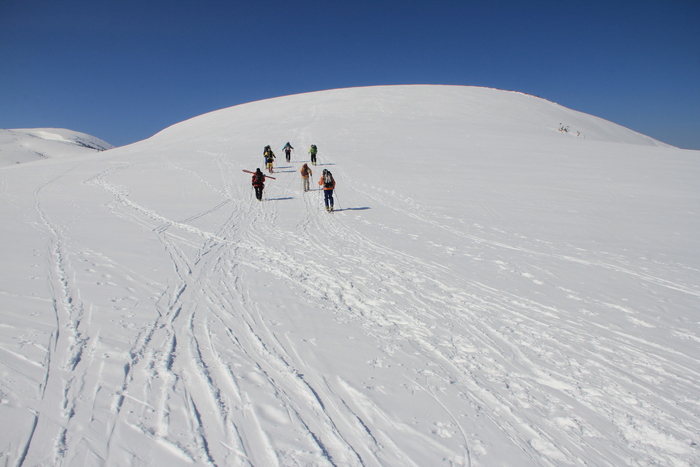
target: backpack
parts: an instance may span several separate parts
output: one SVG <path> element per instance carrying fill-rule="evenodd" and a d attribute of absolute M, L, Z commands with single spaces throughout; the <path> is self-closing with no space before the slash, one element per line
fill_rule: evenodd
<path fill-rule="evenodd" d="M 334 182 L 333 176 L 332 175 L 330 171 L 327 171 L 323 176 L 323 184 L 324 188 L 333 188 Z"/>
<path fill-rule="evenodd" d="M 253 176 L 253 185 L 260 185 L 264 183 L 264 178 L 265 178 L 264 174 L 261 173 L 263 172 L 256 172 Z"/>
<path fill-rule="evenodd" d="M 312 146 L 311 144 L 311 151 L 313 154 L 317 153 L 317 147 L 314 143 Z"/>

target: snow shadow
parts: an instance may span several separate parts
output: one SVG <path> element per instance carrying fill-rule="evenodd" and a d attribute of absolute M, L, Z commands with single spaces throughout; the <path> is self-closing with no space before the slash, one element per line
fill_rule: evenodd
<path fill-rule="evenodd" d="M 353 211 L 356 211 L 372 209 L 369 207 L 357 207 L 355 208 L 344 208 L 334 209 L 334 212 Z"/>

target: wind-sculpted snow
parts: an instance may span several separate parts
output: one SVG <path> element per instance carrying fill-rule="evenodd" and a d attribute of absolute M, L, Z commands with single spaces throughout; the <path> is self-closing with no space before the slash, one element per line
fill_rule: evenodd
<path fill-rule="evenodd" d="M 0 129 L 0 167 L 58 157 L 79 156 L 92 155 L 96 152 L 111 149 L 113 146 L 100 139 L 87 134 L 65 129 L 45 128 L 41 129 L 18 129 L 8 130 Z"/>
<path fill-rule="evenodd" d="M 621 127 L 526 95 L 479 88 L 413 86 L 338 90 L 263 101 L 208 114 L 166 129 L 151 139 L 95 157 L 49 161 L 0 169 L 3 263 L 0 294 L 0 417 L 0 455 L 6 465 L 430 466 L 693 465 L 700 464 L 699 333 L 700 274 L 698 152 L 670 148 Z M 262 165 L 262 148 L 269 143 L 278 153 L 274 180 L 267 180 L 263 202 L 254 200 L 247 171 Z M 326 167 L 337 179 L 336 212 L 327 214 L 315 182 Z M 311 191 L 302 193 L 299 169 L 312 142 L 320 148 Z M 286 164 L 281 147 L 289 140 L 296 150 Z"/>

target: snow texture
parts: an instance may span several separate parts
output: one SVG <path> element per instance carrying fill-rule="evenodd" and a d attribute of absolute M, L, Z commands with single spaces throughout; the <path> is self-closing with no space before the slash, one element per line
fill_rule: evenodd
<path fill-rule="evenodd" d="M 0 129 L 0 167 L 15 164 L 30 162 L 55 157 L 75 156 L 79 154 L 92 155 L 97 151 L 101 151 L 113 148 L 111 144 L 89 135 L 71 130 L 47 128 L 45 129 L 20 129 L 6 130 Z"/>
<path fill-rule="evenodd" d="M 700 466 L 700 300 L 700 152 L 676 149 L 614 124 L 529 95 L 482 88 L 443 86 L 398 86 L 333 90 L 255 102 L 207 114 L 173 126 L 142 142 L 88 156 L 81 154 L 0 168 L 0 251 L 0 464 L 10 466 L 60 465 L 376 466 Z M 267 181 L 262 203 L 254 199 L 249 171 L 263 166 L 262 148 L 270 143 L 278 156 L 273 180 Z M 326 214 L 317 182 L 324 167 L 336 178 L 335 213 Z M 299 171 L 311 143 L 320 149 L 310 192 L 303 193 Z M 287 140 L 296 148 L 290 164 L 280 155 Z"/>

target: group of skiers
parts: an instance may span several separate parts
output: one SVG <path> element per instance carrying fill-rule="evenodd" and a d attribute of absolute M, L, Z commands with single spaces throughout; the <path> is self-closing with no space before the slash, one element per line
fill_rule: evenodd
<path fill-rule="evenodd" d="M 266 145 L 263 151 L 263 156 L 265 160 L 265 166 L 269 173 L 273 173 L 274 160 L 276 157 L 270 145 Z M 311 161 L 312 165 L 317 165 L 317 154 L 318 150 L 316 145 L 312 144 L 308 152 L 311 157 Z M 286 162 L 289 163 L 291 159 L 291 151 L 294 149 L 288 141 L 283 148 L 284 153 L 285 151 Z"/>
<path fill-rule="evenodd" d="M 334 202 L 333 193 L 336 184 L 331 172 L 324 168 L 321 178 L 318 183 L 321 186 L 324 193 L 324 202 L 326 210 L 331 213 L 334 209 Z M 253 174 L 252 181 L 252 185 L 255 191 L 256 198 L 261 202 L 266 178 L 275 178 L 264 174 L 263 174 L 259 167 Z M 302 186 L 304 193 L 310 190 L 309 184 L 310 178 L 314 174 L 306 162 L 300 169 L 302 180 Z M 274 173 L 273 169 L 275 156 L 270 145 L 266 145 L 263 151 L 263 156 L 265 160 L 265 166 L 269 173 Z M 308 152 L 311 157 L 311 165 L 317 165 L 317 156 L 318 150 L 316 145 L 312 144 Z M 288 141 L 283 148 L 288 163 L 291 159 L 291 151 L 294 149 Z"/>

